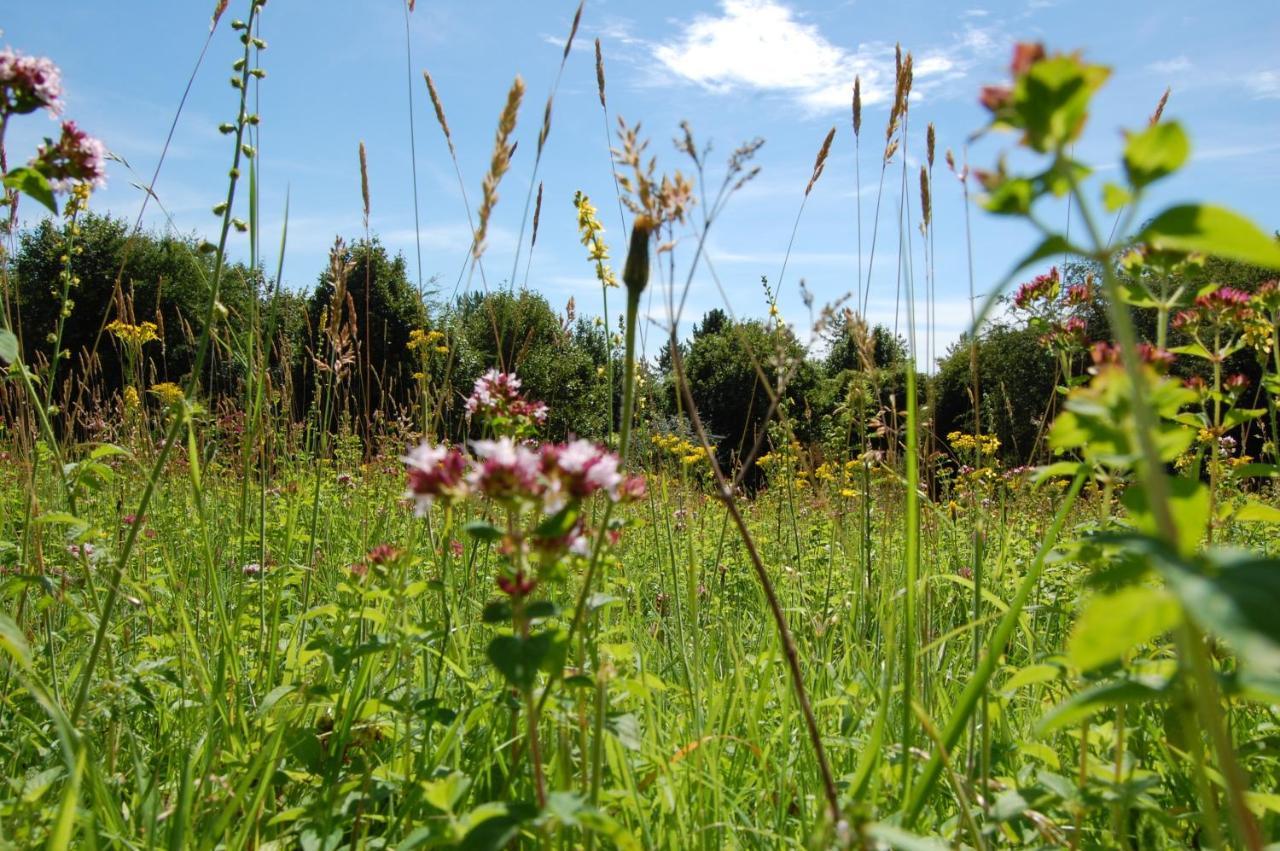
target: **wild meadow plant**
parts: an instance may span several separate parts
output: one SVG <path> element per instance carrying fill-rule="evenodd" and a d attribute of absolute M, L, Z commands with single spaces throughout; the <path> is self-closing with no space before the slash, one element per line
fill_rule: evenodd
<path fill-rule="evenodd" d="M 866 266 L 859 257 L 854 305 L 816 308 L 800 282 L 816 340 L 831 335 L 850 353 L 825 430 L 809 440 L 799 385 L 807 362 L 778 305 L 788 262 L 763 287 L 768 320 L 722 329 L 747 359 L 763 417 L 739 435 L 713 434 L 696 387 L 699 350 L 676 333 L 697 272 L 717 277 L 706 242 L 730 198 L 757 175 L 758 138 L 735 148 L 719 176 L 687 123 L 675 145 L 693 171 L 661 173 L 638 127 L 621 121 L 612 159 L 628 252 L 615 276 L 595 206 L 576 195 L 578 230 L 602 289 L 607 416 L 597 437 L 550 434 L 551 409 L 528 390 L 521 347 L 500 338 L 468 388 L 453 387 L 467 338 L 447 313 L 408 333 L 413 391 L 405 410 L 383 406 L 368 341 L 368 280 L 359 299 L 356 252 L 336 241 L 299 391 L 279 362 L 285 342 L 280 271 L 241 317 L 223 304 L 231 240 L 244 233 L 255 271 L 265 265 L 257 207 L 263 0 L 251 0 L 232 69 L 235 118 L 219 127 L 234 147 L 214 241 L 192 248 L 211 257 L 190 373 L 161 382 L 163 328 L 140 316 L 126 291 L 104 306 L 102 329 L 121 357 L 120 424 L 83 444 L 55 389 L 67 380 L 62 327 L 78 293 L 79 224 L 103 175 L 104 148 L 69 121 L 21 167 L 1 161 L 12 237 L 20 197 L 45 205 L 63 224 L 53 328 L 20 328 L 11 307 L 8 246 L 0 296 L 1 400 L 0 513 L 0 845 L 31 846 L 395 848 L 618 847 L 1261 847 L 1280 830 L 1274 728 L 1280 667 L 1275 490 L 1280 287 L 1223 287 L 1205 271 L 1212 256 L 1280 269 L 1277 242 L 1224 208 L 1182 204 L 1140 220 L 1145 191 L 1184 165 L 1190 143 L 1163 111 L 1125 138 L 1120 177 L 1097 188 L 1073 153 L 1108 69 L 1028 43 L 1016 47 L 1009 83 L 983 90 L 993 129 L 1013 131 L 1028 172 L 979 171 L 945 154 L 967 200 L 971 181 L 989 212 L 1025 219 L 1042 240 L 1005 284 L 1035 267 L 1009 312 L 1049 352 L 1059 391 L 1040 430 L 1054 462 L 1034 469 L 1007 461 L 987 421 L 977 366 L 981 309 L 969 345 L 972 422 L 943 436 L 930 377 L 918 374 L 916 255 L 923 256 L 924 326 L 933 326 L 936 132 L 926 125 L 920 179 L 908 171 L 913 56 L 899 50 Z M 517 76 L 503 106 L 474 216 L 438 89 L 423 74 L 462 189 L 471 236 L 457 284 L 485 274 L 486 240 L 516 145 L 524 85 Z M 909 332 L 897 359 L 865 321 L 887 184 L 898 211 L 897 302 Z M 0 152 L 8 121 L 62 105 L 56 65 L 0 51 Z M 665 381 L 676 415 L 662 420 L 644 409 L 652 373 L 637 355 L 643 298 L 665 298 Z M 825 135 L 799 201 L 791 243 L 836 140 Z M 1085 233 L 1053 227 L 1042 208 L 1068 197 Z M 532 213 L 527 280 L 543 202 L 535 165 L 523 216 Z M 241 368 L 229 398 L 214 393 L 219 358 Z M 1067 283 L 1059 258 L 1091 261 L 1093 278 Z M 626 295 L 616 342 L 606 298 L 619 282 Z M 863 135 L 860 79 L 852 100 L 855 162 Z M 548 142 L 557 75 L 538 130 L 537 157 Z M 595 42 L 598 94 L 608 129 L 601 42 Z M 362 211 L 369 218 L 368 155 L 361 145 Z M 1150 340 L 1139 339 L 1135 313 L 1155 317 Z M 584 10 L 579 4 L 559 65 L 563 69 Z M 1232 366 L 1247 354 L 1258 384 Z M 501 337 L 492 300 L 482 318 Z"/>

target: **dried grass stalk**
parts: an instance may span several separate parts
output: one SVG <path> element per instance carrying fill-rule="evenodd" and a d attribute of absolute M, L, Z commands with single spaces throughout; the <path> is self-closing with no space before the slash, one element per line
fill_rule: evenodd
<path fill-rule="evenodd" d="M 473 248 L 473 256 L 477 261 L 483 254 L 488 223 L 498 197 L 497 189 L 510 164 L 515 148 L 510 138 L 515 129 L 518 114 L 525 90 L 522 78 L 517 76 L 513 82 L 499 120 L 490 166 L 482 184 L 482 196 Z"/>

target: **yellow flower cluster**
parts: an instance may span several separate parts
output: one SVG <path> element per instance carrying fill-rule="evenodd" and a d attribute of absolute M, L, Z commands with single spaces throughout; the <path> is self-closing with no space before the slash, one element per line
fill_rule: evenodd
<path fill-rule="evenodd" d="M 107 330 L 124 343 L 131 346 L 139 347 L 145 343 L 158 340 L 158 326 L 152 322 L 143 322 L 136 325 L 124 322 L 120 320 L 115 320 L 107 326 Z"/>
<path fill-rule="evenodd" d="M 814 479 L 828 484 L 844 498 L 853 498 L 859 495 L 859 491 L 855 487 L 855 481 L 854 477 L 860 466 L 858 460 L 850 460 L 843 463 L 825 462 L 816 469 L 813 474 Z"/>
<path fill-rule="evenodd" d="M 992 435 L 975 435 L 958 431 L 953 431 L 947 435 L 947 440 L 958 453 L 976 453 L 982 456 L 994 456 L 1000 447 L 1000 441 Z"/>
<path fill-rule="evenodd" d="M 140 406 L 140 398 L 136 389 L 132 386 L 127 386 L 124 391 L 123 397 L 124 406 L 127 411 L 137 410 Z"/>
<path fill-rule="evenodd" d="M 157 397 L 164 406 L 171 407 L 184 399 L 185 394 L 182 388 L 173 382 L 162 382 L 154 385 L 150 388 L 150 392 Z"/>
<path fill-rule="evenodd" d="M 574 204 L 578 214 L 578 227 L 582 244 L 588 249 L 588 260 L 596 265 L 596 274 L 602 285 L 609 287 L 618 287 L 619 285 L 614 272 L 606 262 L 609 258 L 608 248 L 601 236 L 604 229 L 597 216 L 597 212 L 587 196 L 579 190 L 575 193 Z"/>
<path fill-rule="evenodd" d="M 705 458 L 705 454 L 700 446 L 688 440 L 677 435 L 655 435 L 652 439 L 653 444 L 666 454 L 679 459 L 682 464 L 688 466 L 696 463 Z"/>
<path fill-rule="evenodd" d="M 424 356 L 433 352 L 445 355 L 448 351 L 448 347 L 444 345 L 445 335 L 442 331 L 434 330 L 412 329 L 410 333 L 407 347 L 412 351 L 418 351 Z"/>

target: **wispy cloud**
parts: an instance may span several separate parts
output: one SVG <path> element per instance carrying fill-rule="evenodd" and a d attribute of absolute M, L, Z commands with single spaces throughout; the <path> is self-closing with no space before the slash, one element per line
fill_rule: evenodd
<path fill-rule="evenodd" d="M 1184 54 L 1173 58 L 1152 62 L 1146 66 L 1148 70 L 1154 73 L 1165 75 L 1179 74 L 1188 71 L 1192 68 L 1192 63 Z"/>
<path fill-rule="evenodd" d="M 803 20 L 791 7 L 778 0 L 721 0 L 718 15 L 699 15 L 686 22 L 674 40 L 654 46 L 653 54 L 672 75 L 715 92 L 730 93 L 745 90 L 788 95 L 813 112 L 848 108 L 854 76 L 862 76 L 863 104 L 871 105 L 889 100 L 893 81 L 893 46 L 881 42 L 862 44 L 852 52 L 829 41 L 816 26 Z M 918 51 L 914 71 L 917 92 L 927 93 L 933 84 L 961 76 L 996 43 L 990 31 L 967 23 L 952 44 Z"/>
<path fill-rule="evenodd" d="M 1256 99 L 1275 99 L 1280 98 L 1280 70 L 1266 69 L 1246 76 L 1243 81 Z"/>

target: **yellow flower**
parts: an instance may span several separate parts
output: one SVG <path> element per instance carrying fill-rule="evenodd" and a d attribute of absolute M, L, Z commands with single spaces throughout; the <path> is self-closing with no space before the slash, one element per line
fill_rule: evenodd
<path fill-rule="evenodd" d="M 123 399 L 126 410 L 136 410 L 140 405 L 140 399 L 137 391 L 133 386 L 129 386 L 124 389 Z"/>
<path fill-rule="evenodd" d="M 185 394 L 181 387 L 172 382 L 162 382 L 154 385 L 150 388 L 150 392 L 158 398 L 164 406 L 171 407 L 184 399 Z"/>
<path fill-rule="evenodd" d="M 126 323 L 120 320 L 115 320 L 107 326 L 107 330 L 124 343 L 133 346 L 139 347 L 148 342 L 158 340 L 158 326 L 152 322 L 146 322 L 136 325 Z"/>

